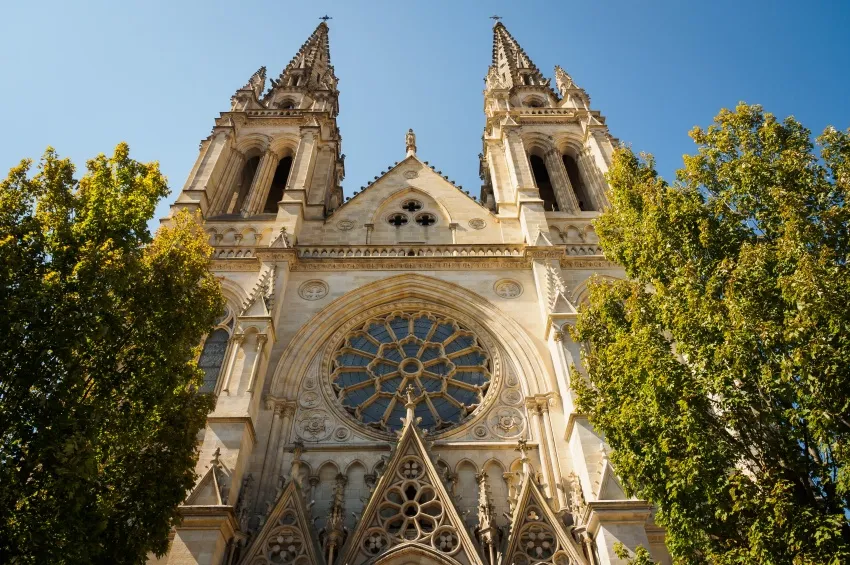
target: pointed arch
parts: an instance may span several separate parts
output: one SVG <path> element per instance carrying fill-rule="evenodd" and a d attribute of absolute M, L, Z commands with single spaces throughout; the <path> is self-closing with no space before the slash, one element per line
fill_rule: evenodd
<path fill-rule="evenodd" d="M 419 300 L 455 310 L 483 323 L 491 338 L 500 345 L 503 358 L 510 363 L 516 374 L 522 375 L 520 383 L 526 396 L 542 393 L 550 389 L 551 378 L 538 349 L 524 328 L 481 295 L 453 283 L 414 273 L 407 273 L 388 277 L 360 287 L 335 300 L 314 316 L 309 324 L 304 325 L 289 343 L 280 358 L 269 381 L 269 392 L 276 397 L 285 398 L 295 397 L 308 370 L 317 353 L 317 345 L 327 344 L 342 323 L 370 309 L 388 305 L 404 300 Z"/>
<path fill-rule="evenodd" d="M 409 186 L 397 190 L 387 196 L 380 204 L 371 217 L 370 222 L 374 224 L 380 221 L 383 215 L 389 212 L 394 205 L 401 203 L 397 202 L 405 197 L 421 199 L 433 204 L 435 209 L 443 216 L 446 225 L 453 221 L 451 214 L 448 209 L 438 200 L 428 193 L 421 189 L 415 187 Z"/>

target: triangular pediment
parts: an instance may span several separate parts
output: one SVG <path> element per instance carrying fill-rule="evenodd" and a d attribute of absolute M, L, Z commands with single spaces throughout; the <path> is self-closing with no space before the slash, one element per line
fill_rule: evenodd
<path fill-rule="evenodd" d="M 216 506 L 223 505 L 221 494 L 221 490 L 216 473 L 216 466 L 212 464 L 187 498 L 183 505 L 186 506 Z"/>
<path fill-rule="evenodd" d="M 314 534 L 301 490 L 296 481 L 290 481 L 284 490 L 250 548 L 241 562 L 250 565 L 270 565 L 278 563 L 303 563 L 317 564 L 324 563 L 324 558 Z"/>
<path fill-rule="evenodd" d="M 484 565 L 475 546 L 436 469 L 428 454 L 420 433 L 413 425 L 406 425 L 402 431 L 395 450 L 375 488 L 355 531 L 343 549 L 340 562 L 349 565 L 383 562 L 386 555 L 401 550 L 403 545 L 406 551 L 418 551 L 446 558 L 442 562 L 469 565 Z"/>
<path fill-rule="evenodd" d="M 521 489 L 513 515 L 503 563 L 531 563 L 538 564 L 549 563 L 555 565 L 587 565 L 587 561 L 576 543 L 566 531 L 564 526 L 551 509 L 539 489 L 531 478 L 527 476 Z"/>

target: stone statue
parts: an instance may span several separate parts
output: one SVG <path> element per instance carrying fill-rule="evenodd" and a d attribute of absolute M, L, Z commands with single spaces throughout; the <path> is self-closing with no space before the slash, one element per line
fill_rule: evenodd
<path fill-rule="evenodd" d="M 416 137 L 411 127 L 408 131 L 406 135 L 406 150 L 408 155 L 414 155 L 416 152 Z"/>

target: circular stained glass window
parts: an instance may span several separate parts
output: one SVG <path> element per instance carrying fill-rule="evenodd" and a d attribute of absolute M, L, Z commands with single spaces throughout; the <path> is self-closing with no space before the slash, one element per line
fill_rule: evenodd
<path fill-rule="evenodd" d="M 396 314 L 371 320 L 360 329 L 350 332 L 344 343 L 333 355 L 332 386 L 341 404 L 353 416 L 373 428 L 388 432 L 400 429 L 406 412 L 406 390 L 412 388 L 416 417 L 421 418 L 419 427 L 434 431 L 444 430 L 462 421 L 481 404 L 491 381 L 490 359 L 486 351 L 480 346 L 474 334 L 453 320 L 428 313 Z"/>

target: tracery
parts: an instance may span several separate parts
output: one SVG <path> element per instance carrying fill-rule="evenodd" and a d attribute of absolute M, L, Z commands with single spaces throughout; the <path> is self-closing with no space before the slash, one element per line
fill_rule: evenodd
<path fill-rule="evenodd" d="M 334 370 L 331 376 L 333 389 L 342 405 L 350 414 L 371 427 L 384 431 L 399 430 L 405 411 L 404 392 L 412 386 L 416 405 L 415 416 L 421 418 L 420 427 L 430 430 L 440 431 L 460 423 L 482 403 L 491 382 L 490 356 L 480 345 L 474 334 L 454 320 L 426 312 L 412 313 L 395 313 L 371 320 L 359 329 L 350 332 L 334 355 Z"/>

